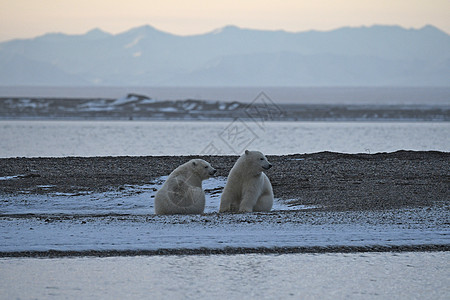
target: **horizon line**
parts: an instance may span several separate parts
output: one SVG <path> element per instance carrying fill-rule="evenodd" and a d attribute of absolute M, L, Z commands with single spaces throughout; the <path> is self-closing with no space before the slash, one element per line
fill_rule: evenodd
<path fill-rule="evenodd" d="M 66 33 L 62 31 L 51 31 L 31 37 L 19 38 L 21 37 L 0 40 L 0 43 L 8 42 L 18 40 L 23 40 L 34 39 L 48 35 L 58 35 L 58 34 L 70 36 L 82 36 L 94 31 L 98 31 L 113 36 L 121 35 L 130 31 L 141 28 L 148 27 L 159 32 L 179 37 L 188 37 L 219 33 L 228 28 L 236 28 L 242 30 L 264 31 L 271 32 L 282 32 L 294 34 L 313 32 L 325 33 L 343 29 L 354 29 L 380 27 L 399 27 L 406 30 L 421 30 L 427 27 L 432 27 L 450 36 L 450 33 L 432 24 L 426 24 L 419 27 L 407 27 L 397 24 L 378 24 L 354 26 L 348 25 L 325 30 L 312 29 L 297 31 L 290 31 L 283 29 L 262 29 L 258 28 L 242 27 L 232 24 L 225 25 L 212 30 L 191 34 L 185 34 L 187 35 L 173 33 L 168 31 L 162 30 L 148 23 L 140 25 L 131 27 L 128 29 L 116 33 L 112 33 L 103 29 L 99 26 L 94 27 L 82 33 Z"/>

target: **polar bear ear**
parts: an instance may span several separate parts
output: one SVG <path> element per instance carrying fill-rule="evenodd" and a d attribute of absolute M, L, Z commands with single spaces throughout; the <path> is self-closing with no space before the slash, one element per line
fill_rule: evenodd
<path fill-rule="evenodd" d="M 245 154 L 248 155 L 249 154 L 249 150 L 245 150 Z"/>

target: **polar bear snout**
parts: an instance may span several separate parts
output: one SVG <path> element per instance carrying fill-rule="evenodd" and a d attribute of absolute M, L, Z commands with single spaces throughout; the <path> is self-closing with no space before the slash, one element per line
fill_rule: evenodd
<path fill-rule="evenodd" d="M 267 170 L 271 168 L 272 166 L 272 164 L 268 164 L 268 165 L 263 166 L 263 169 Z"/>
<path fill-rule="evenodd" d="M 211 176 L 215 174 L 217 171 L 216 169 L 212 169 L 209 173 L 210 176 L 211 174 Z"/>

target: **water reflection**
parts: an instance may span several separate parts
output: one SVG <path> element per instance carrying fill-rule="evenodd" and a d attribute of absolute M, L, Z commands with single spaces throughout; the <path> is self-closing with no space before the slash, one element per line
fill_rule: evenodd
<path fill-rule="evenodd" d="M 122 299 L 126 298 L 177 299 L 295 299 L 303 298 L 332 299 L 369 299 L 374 298 L 435 299 L 448 297 L 450 282 L 450 252 L 427 252 L 423 253 L 306 254 L 264 255 L 259 254 L 241 255 L 124 257 L 102 258 L 46 259 L 0 259 L 0 298 L 6 299 L 25 298 L 81 298 L 86 299 L 109 298 Z"/>

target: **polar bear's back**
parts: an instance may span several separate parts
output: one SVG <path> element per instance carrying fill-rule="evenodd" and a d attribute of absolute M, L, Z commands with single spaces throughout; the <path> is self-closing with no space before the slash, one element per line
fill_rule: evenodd
<path fill-rule="evenodd" d="M 194 173 L 190 165 L 191 161 L 178 167 L 171 173 L 161 189 L 156 192 L 154 205 L 156 214 L 199 214 L 203 213 L 205 205 L 205 195 L 201 185 L 201 181 L 196 173 Z"/>
<path fill-rule="evenodd" d="M 155 197 L 155 214 L 199 214 L 203 213 L 205 205 L 205 195 L 202 188 L 185 185 L 179 185 L 175 184 L 168 184 L 166 188 L 158 191 Z M 174 189 L 170 188 L 174 187 Z"/>

